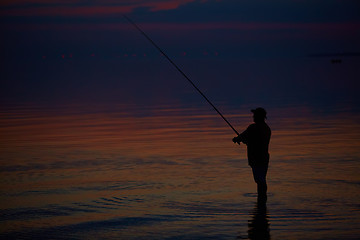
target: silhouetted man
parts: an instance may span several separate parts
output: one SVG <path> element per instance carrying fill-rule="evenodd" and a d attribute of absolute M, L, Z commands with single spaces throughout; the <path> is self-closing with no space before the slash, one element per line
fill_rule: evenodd
<path fill-rule="evenodd" d="M 269 157 L 268 148 L 270 140 L 271 134 L 271 130 L 265 122 L 266 117 L 266 113 L 265 109 L 261 108 L 257 108 L 252 110 L 254 123 L 250 125 L 247 129 L 238 136 L 233 138 L 233 143 L 238 143 L 242 142 L 247 145 L 248 162 L 252 169 L 254 179 L 257 184 L 258 198 L 266 200 L 267 186 L 266 179 L 267 169 L 268 171 Z"/>

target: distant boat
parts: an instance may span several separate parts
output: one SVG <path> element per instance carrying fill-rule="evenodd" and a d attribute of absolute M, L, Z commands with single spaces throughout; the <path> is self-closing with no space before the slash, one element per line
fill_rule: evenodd
<path fill-rule="evenodd" d="M 358 57 L 360 57 L 360 52 L 341 52 L 339 53 L 320 53 L 312 54 L 308 55 L 308 57 L 315 58 L 329 58 L 331 63 L 334 64 L 340 64 L 343 62 L 343 58 Z"/>

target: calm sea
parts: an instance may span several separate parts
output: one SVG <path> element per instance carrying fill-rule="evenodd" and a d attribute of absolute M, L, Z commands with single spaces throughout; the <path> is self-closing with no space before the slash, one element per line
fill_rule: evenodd
<path fill-rule="evenodd" d="M 303 106 L 268 108 L 269 116 L 268 122 L 273 132 L 270 148 L 271 162 L 268 175 L 269 191 L 267 205 L 257 203 L 256 188 L 246 158 L 246 146 L 233 144 L 231 140 L 234 134 L 218 115 L 206 106 L 202 108 L 163 106 L 154 107 L 126 106 L 66 106 L 54 108 L 36 107 L 29 105 L 11 107 L 1 110 L 0 129 L 0 223 L 0 239 L 360 239 L 360 115 L 343 108 L 319 111 Z M 240 132 L 251 123 L 250 105 L 237 110 L 225 109 L 224 114 Z"/>

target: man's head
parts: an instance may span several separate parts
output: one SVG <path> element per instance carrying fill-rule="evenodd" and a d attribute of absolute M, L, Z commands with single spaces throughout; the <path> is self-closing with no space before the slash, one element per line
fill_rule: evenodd
<path fill-rule="evenodd" d="M 253 109 L 250 111 L 254 114 L 253 116 L 254 122 L 261 122 L 265 121 L 266 117 L 267 119 L 266 114 L 267 114 L 265 109 L 260 107 L 259 108 Z"/>

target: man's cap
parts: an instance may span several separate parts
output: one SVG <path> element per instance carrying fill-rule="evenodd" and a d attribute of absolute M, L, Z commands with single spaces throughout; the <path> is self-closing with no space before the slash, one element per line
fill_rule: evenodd
<path fill-rule="evenodd" d="M 266 115 L 267 113 L 265 109 L 260 107 L 259 107 L 255 109 L 250 110 L 252 111 L 251 112 L 260 117 L 262 117 L 266 119 L 267 118 Z"/>

